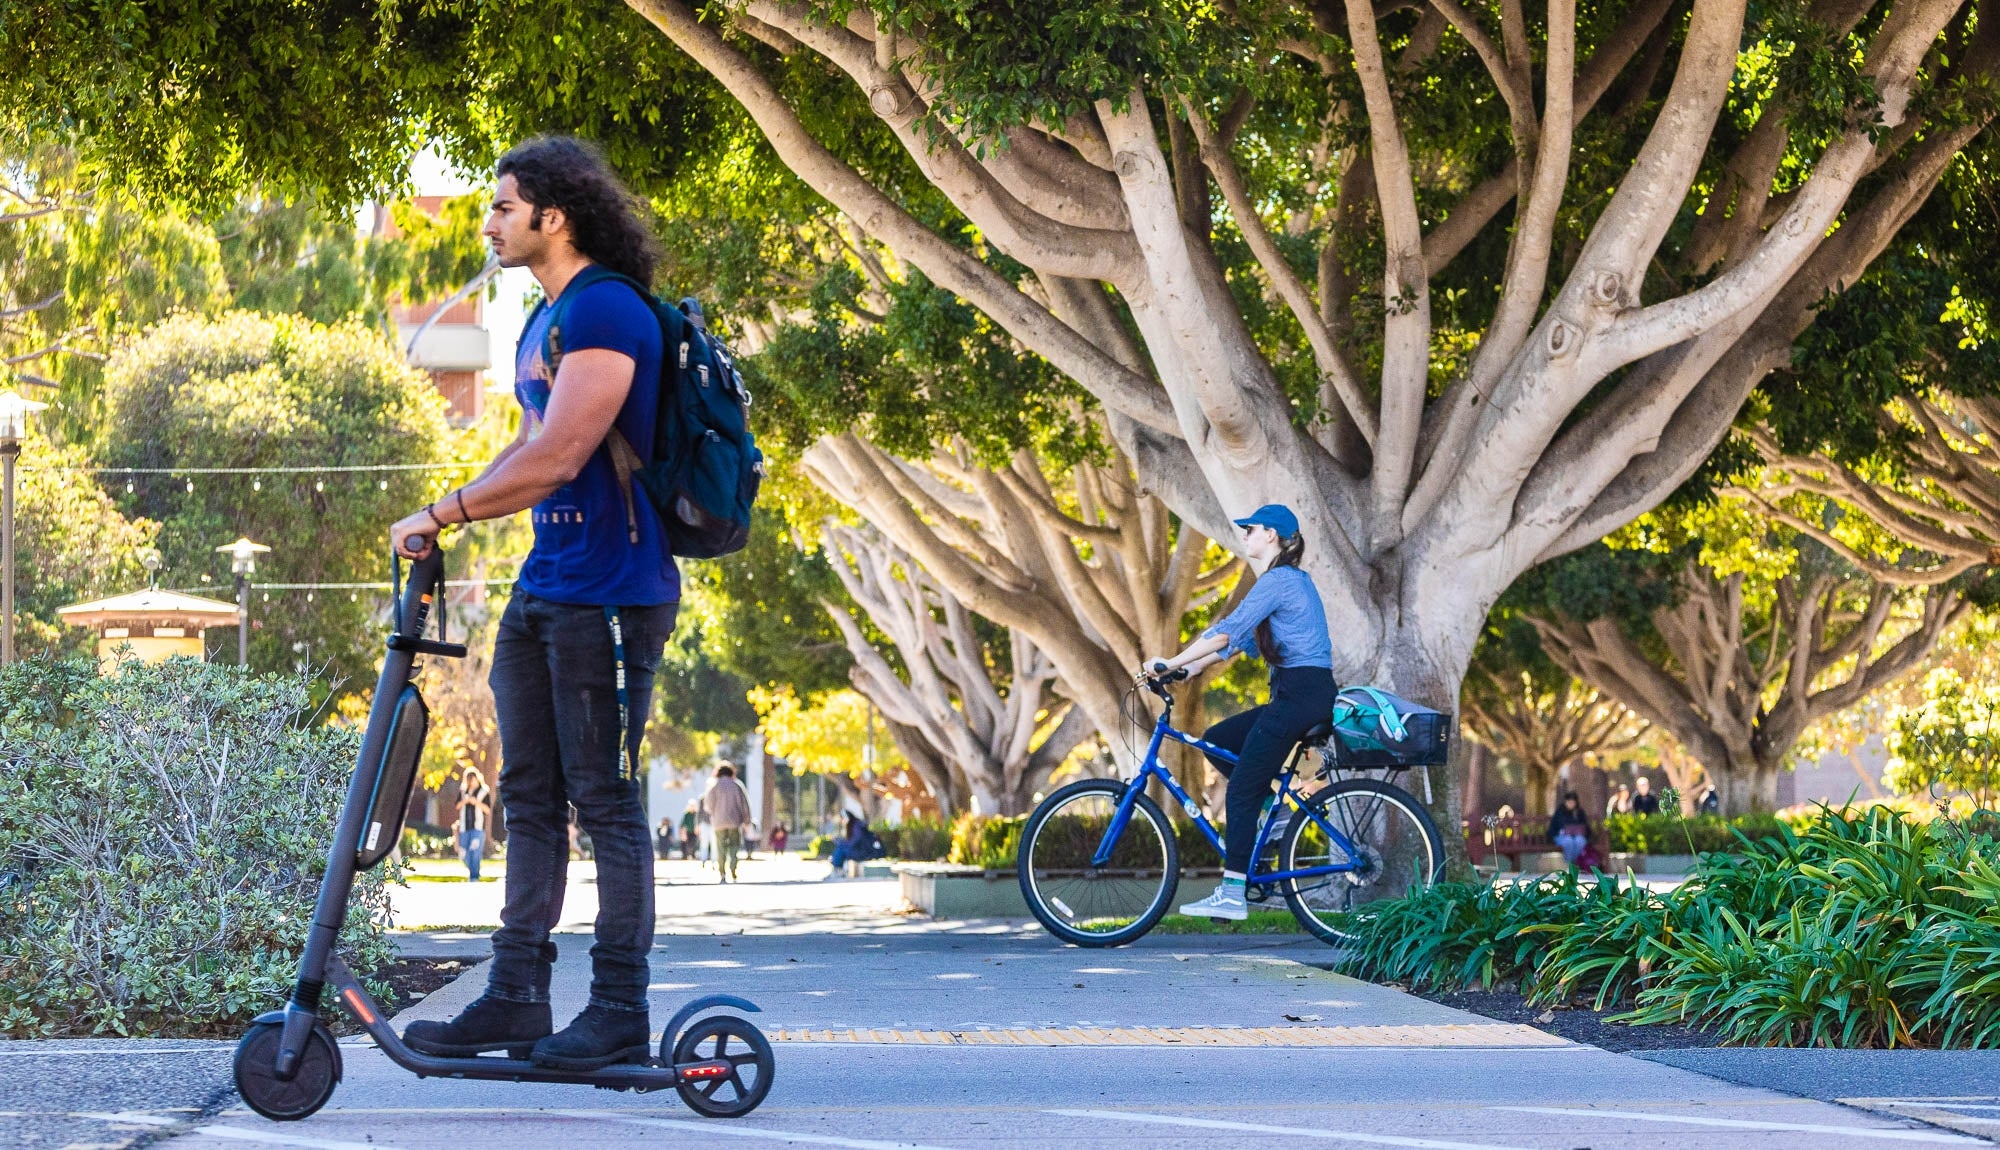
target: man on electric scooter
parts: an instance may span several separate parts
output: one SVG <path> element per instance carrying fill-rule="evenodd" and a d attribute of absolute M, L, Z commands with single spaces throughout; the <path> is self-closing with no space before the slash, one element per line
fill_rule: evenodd
<path fill-rule="evenodd" d="M 403 1038 L 415 1050 L 448 1057 L 531 1049 L 534 1063 L 570 1071 L 645 1059 L 650 1031 L 646 996 L 654 921 L 652 844 L 633 764 L 643 735 L 654 675 L 677 615 L 680 579 L 659 518 L 644 506 L 631 517 L 605 441 L 614 424 L 631 444 L 653 443 L 663 342 L 659 321 L 632 286 L 608 277 L 585 283 L 563 307 L 558 347 L 549 347 L 550 306 L 538 310 L 518 344 L 516 395 L 523 409 L 519 434 L 474 480 L 393 525 L 392 542 L 407 557 L 426 555 L 443 527 L 532 510 L 534 542 L 500 623 L 490 674 L 504 758 L 499 787 L 509 833 L 504 907 L 486 992 L 450 1022 L 412 1022 Z M 552 304 L 593 263 L 649 285 L 659 254 L 632 197 L 595 149 L 569 138 L 540 138 L 515 147 L 497 164 L 498 188 L 483 232 L 503 267 L 528 267 Z M 549 992 L 568 863 L 568 809 L 572 803 L 593 843 L 600 899 L 589 1004 L 566 1028 L 553 1034 Z"/>

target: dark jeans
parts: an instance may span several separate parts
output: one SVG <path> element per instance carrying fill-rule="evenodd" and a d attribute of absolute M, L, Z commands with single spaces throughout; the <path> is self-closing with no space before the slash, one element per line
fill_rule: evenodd
<path fill-rule="evenodd" d="M 1329 719 L 1337 690 L 1330 669 L 1309 667 L 1271 669 L 1271 701 L 1213 724 L 1203 735 L 1204 740 L 1236 754 L 1239 761 L 1233 766 L 1208 755 L 1209 760 L 1227 779 L 1225 869 L 1248 875 L 1262 805 L 1289 754 L 1304 731 Z"/>
<path fill-rule="evenodd" d="M 594 846 L 599 897 L 590 1003 L 607 1008 L 645 1011 L 654 920 L 652 847 L 639 782 L 626 776 L 626 749 L 619 745 L 620 718 L 611 627 L 602 607 L 550 603 L 516 589 L 501 620 L 489 680 L 494 695 L 503 756 L 500 791 L 509 833 L 505 897 L 487 992 L 514 1001 L 547 1002 L 556 947 L 549 937 L 562 909 L 569 856 L 568 808 L 573 805 Z M 678 604 L 621 609 L 629 697 L 627 746 L 637 752 L 650 706 L 653 678 L 676 618 Z"/>

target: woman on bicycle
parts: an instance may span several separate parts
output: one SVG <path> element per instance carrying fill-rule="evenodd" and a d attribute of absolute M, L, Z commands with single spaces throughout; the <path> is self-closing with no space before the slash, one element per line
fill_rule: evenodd
<path fill-rule="evenodd" d="M 1228 780 L 1223 881 L 1209 897 L 1179 907 L 1183 915 L 1238 920 L 1247 918 L 1245 885 L 1262 808 L 1289 752 L 1306 731 L 1329 719 L 1337 691 L 1331 669 L 1331 648 L 1323 603 L 1310 577 L 1297 566 L 1305 549 L 1296 515 L 1284 505 L 1270 504 L 1235 522 L 1245 532 L 1244 555 L 1265 569 L 1241 604 L 1177 656 L 1147 660 L 1146 673 L 1157 676 L 1185 666 L 1192 673 L 1245 652 L 1258 652 L 1270 667 L 1270 701 L 1212 725 L 1203 739 L 1238 756 L 1233 766 L 1210 756 L 1210 760 Z"/>

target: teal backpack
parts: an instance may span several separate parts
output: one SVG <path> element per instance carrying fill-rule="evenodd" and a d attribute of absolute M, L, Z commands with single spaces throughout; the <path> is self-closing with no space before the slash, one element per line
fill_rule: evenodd
<path fill-rule="evenodd" d="M 635 446 L 614 425 L 606 442 L 625 499 L 629 537 L 636 543 L 638 532 L 634 482 L 644 491 L 663 524 L 672 553 L 681 558 L 714 558 L 741 550 L 750 538 L 751 510 L 764 474 L 763 458 L 747 425 L 750 396 L 728 348 L 708 331 L 700 304 L 690 296 L 674 307 L 658 299 L 644 284 L 594 263 L 577 274 L 555 304 L 543 349 L 552 379 L 562 356 L 561 332 L 568 304 L 584 286 L 612 278 L 633 288 L 654 312 L 664 337 L 654 442 Z M 528 321 L 531 326 L 545 302 Z"/>
<path fill-rule="evenodd" d="M 1344 769 L 1397 769 L 1446 763 L 1452 717 L 1371 687 L 1351 687 L 1338 692 L 1332 711 L 1333 738 L 1338 766 Z"/>

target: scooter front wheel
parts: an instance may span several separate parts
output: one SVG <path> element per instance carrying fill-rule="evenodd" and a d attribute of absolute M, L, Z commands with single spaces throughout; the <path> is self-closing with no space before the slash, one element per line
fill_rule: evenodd
<path fill-rule="evenodd" d="M 319 1021 L 308 1035 L 295 1075 L 288 1081 L 280 1080 L 274 1071 L 282 1038 L 282 1022 L 258 1022 L 239 1041 L 234 1060 L 234 1082 L 245 1103 L 258 1114 L 275 1121 L 294 1121 L 304 1119 L 319 1110 L 330 1098 L 343 1075 L 339 1049 L 330 1031 Z"/>
<path fill-rule="evenodd" d="M 691 1024 L 678 1038 L 667 1062 L 677 1070 L 677 1090 L 684 1104 L 705 1117 L 732 1118 L 750 1114 L 765 1098 L 771 1086 L 775 1063 L 772 1047 L 763 1033 L 747 1020 L 733 1015 L 714 1015 Z M 663 1044 L 672 1038 L 663 1036 Z"/>

